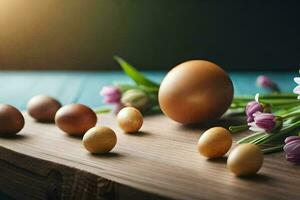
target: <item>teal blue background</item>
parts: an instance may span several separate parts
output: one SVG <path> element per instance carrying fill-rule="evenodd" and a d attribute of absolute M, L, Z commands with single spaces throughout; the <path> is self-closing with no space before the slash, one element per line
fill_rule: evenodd
<path fill-rule="evenodd" d="M 33 96 L 39 94 L 46 94 L 54 97 L 60 100 L 64 104 L 74 103 L 75 102 L 82 103 L 94 108 L 103 106 L 102 99 L 99 92 L 103 86 L 110 85 L 115 82 L 126 82 L 130 83 L 131 81 L 128 77 L 124 75 L 122 71 L 108 72 L 84 72 L 80 71 L 68 72 L 55 71 L 47 72 L 33 71 L 29 72 L 19 71 L 1 71 L 0 74 L 0 103 L 8 103 L 25 110 L 27 101 Z M 234 85 L 235 95 L 253 95 L 258 92 L 262 93 L 269 92 L 256 86 L 256 80 L 257 76 L 262 74 L 267 75 L 275 81 L 284 92 L 291 92 L 296 85 L 293 80 L 293 77 L 297 76 L 299 72 L 294 72 L 231 72 L 229 73 Z M 166 72 L 154 71 L 149 71 L 144 73 L 153 80 L 160 82 L 164 76 Z"/>

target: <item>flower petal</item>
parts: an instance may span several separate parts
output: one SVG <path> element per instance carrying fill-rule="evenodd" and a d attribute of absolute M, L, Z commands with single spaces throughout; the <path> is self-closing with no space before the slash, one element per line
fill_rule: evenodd
<path fill-rule="evenodd" d="M 113 86 L 104 86 L 100 92 L 100 95 L 105 96 L 109 95 L 120 94 L 120 92 L 118 88 Z"/>
<path fill-rule="evenodd" d="M 293 91 L 293 92 L 298 94 L 299 92 L 300 94 L 300 85 L 299 85 L 295 87 Z"/>
<path fill-rule="evenodd" d="M 295 77 L 294 80 L 296 83 L 300 85 L 300 77 Z"/>
<path fill-rule="evenodd" d="M 300 137 L 298 136 L 290 136 L 286 138 L 284 142 L 287 144 L 288 143 L 295 140 L 300 140 Z"/>
<path fill-rule="evenodd" d="M 300 157 L 298 156 L 290 156 L 286 155 L 286 160 L 288 160 L 290 162 L 296 163 L 296 164 L 300 163 Z"/>

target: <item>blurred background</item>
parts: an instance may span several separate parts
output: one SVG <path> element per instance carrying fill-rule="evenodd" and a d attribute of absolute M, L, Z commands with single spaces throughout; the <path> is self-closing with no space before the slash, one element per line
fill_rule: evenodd
<path fill-rule="evenodd" d="M 28 70 L 54 70 L 58 69 L 69 70 L 110 70 L 119 69 L 118 65 L 112 60 L 112 55 L 119 55 L 141 69 L 152 70 L 156 69 L 163 70 L 169 69 L 181 62 L 192 59 L 207 59 L 217 63 L 227 70 L 298 70 L 300 62 L 300 34 L 299 17 L 300 1 L 282 0 L 268 0 L 264 1 L 256 0 L 249 1 L 233 0 L 222 1 L 214 0 L 166 0 L 158 1 L 140 0 L 44 0 L 0 0 L 0 69 L 13 70 L 17 69 Z"/>

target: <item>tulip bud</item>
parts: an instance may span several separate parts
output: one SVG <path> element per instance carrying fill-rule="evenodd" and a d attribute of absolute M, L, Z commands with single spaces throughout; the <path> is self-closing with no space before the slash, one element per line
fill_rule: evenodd
<path fill-rule="evenodd" d="M 261 76 L 258 76 L 256 81 L 258 86 L 264 88 L 271 90 L 275 92 L 280 92 L 280 90 L 277 84 L 270 79 L 269 77 L 263 75 L 259 75 Z"/>
<path fill-rule="evenodd" d="M 254 116 L 253 116 L 256 112 L 267 113 L 271 113 L 271 106 L 268 104 L 262 104 L 257 101 L 249 101 L 247 105 L 245 110 L 247 118 L 247 122 L 250 123 L 254 121 Z"/>
<path fill-rule="evenodd" d="M 120 103 L 121 93 L 121 92 L 117 87 L 113 86 L 105 86 L 105 88 L 104 86 L 100 92 L 100 95 L 104 97 L 103 103 L 104 101 L 104 103 L 113 104 L 118 104 Z"/>
<path fill-rule="evenodd" d="M 274 115 L 270 113 L 265 113 L 257 112 L 253 114 L 254 118 L 254 122 L 249 123 L 247 124 L 251 127 L 249 129 L 253 131 L 261 132 L 265 132 L 263 131 L 270 133 L 281 129 L 283 124 L 283 122 L 282 118 Z"/>
<path fill-rule="evenodd" d="M 150 108 L 151 104 L 151 103 L 150 99 L 146 93 L 141 90 L 137 89 L 131 89 L 122 94 L 121 102 L 124 106 L 128 106 L 133 107 L 141 111 L 145 111 Z"/>
<path fill-rule="evenodd" d="M 300 163 L 300 137 L 298 136 L 290 136 L 285 139 L 285 145 L 283 149 L 284 149 L 286 155 L 286 159 L 291 162 L 296 163 Z"/>

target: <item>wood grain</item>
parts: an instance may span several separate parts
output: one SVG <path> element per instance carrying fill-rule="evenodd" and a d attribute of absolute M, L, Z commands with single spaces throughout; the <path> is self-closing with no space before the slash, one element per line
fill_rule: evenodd
<path fill-rule="evenodd" d="M 220 124 L 225 125 L 223 120 L 213 124 L 197 126 L 182 126 L 160 115 L 146 117 L 140 133 L 136 135 L 125 134 L 117 127 L 115 116 L 111 114 L 99 116 L 98 124 L 111 127 L 116 131 L 118 138 L 117 144 L 110 154 L 96 155 L 90 154 L 83 148 L 80 138 L 70 137 L 63 133 L 53 124 L 43 124 L 35 122 L 25 114 L 26 125 L 19 135 L 13 138 L 0 138 L 0 187 L 2 191 L 16 198 L 28 199 L 32 198 L 41 199 L 49 199 L 49 195 L 54 195 L 53 198 L 72 199 L 112 199 L 132 199 L 133 197 L 151 199 L 169 198 L 174 199 L 271 199 L 299 199 L 300 168 L 285 161 L 283 153 L 279 153 L 265 156 L 265 161 L 263 167 L 258 175 L 248 178 L 237 178 L 226 169 L 226 158 L 208 160 L 198 154 L 196 144 L 201 132 L 207 127 Z M 235 138 L 242 136 L 236 135 Z"/>

